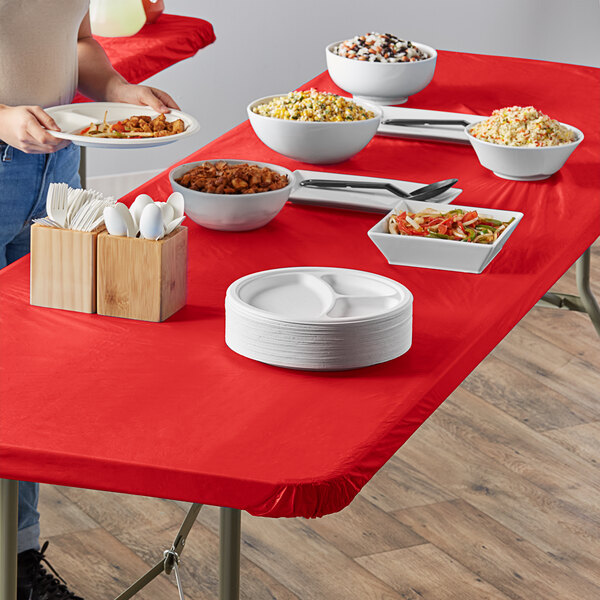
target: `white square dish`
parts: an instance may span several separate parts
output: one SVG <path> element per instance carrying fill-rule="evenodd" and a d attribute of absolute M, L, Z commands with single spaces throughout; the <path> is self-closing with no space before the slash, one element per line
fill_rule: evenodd
<path fill-rule="evenodd" d="M 457 205 L 453 204 L 447 208 L 435 203 L 409 200 L 401 200 L 396 207 L 368 231 L 368 236 L 392 265 L 410 266 L 478 274 L 484 270 L 500 251 L 522 218 L 524 213 L 510 211 Z M 387 229 L 387 223 L 391 214 L 396 211 L 418 212 L 427 208 L 432 208 L 441 212 L 458 208 L 466 211 L 475 210 L 481 215 L 502 221 L 514 219 L 493 244 L 479 244 L 451 240 L 391 234 Z"/>

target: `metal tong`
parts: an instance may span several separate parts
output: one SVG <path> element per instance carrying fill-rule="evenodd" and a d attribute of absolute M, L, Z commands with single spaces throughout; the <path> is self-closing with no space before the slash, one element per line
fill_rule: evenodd
<path fill-rule="evenodd" d="M 299 182 L 299 186 L 322 188 L 343 188 L 366 189 L 384 189 L 401 198 L 416 200 L 425 200 L 439 195 L 457 183 L 458 179 L 451 179 L 438 182 L 419 188 L 411 193 L 405 192 L 391 183 L 385 182 L 367 181 L 332 180 L 322 179 L 306 179 Z"/>
<path fill-rule="evenodd" d="M 465 120 L 457 119 L 414 119 L 409 118 L 405 119 L 387 119 L 382 121 L 382 124 L 388 125 L 405 126 L 425 126 L 450 125 L 466 127 L 472 124 L 471 122 Z"/>

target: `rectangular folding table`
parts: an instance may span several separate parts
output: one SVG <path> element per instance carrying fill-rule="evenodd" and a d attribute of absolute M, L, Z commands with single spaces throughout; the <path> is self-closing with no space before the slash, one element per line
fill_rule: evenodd
<path fill-rule="evenodd" d="M 456 176 L 463 191 L 459 204 L 522 211 L 525 216 L 502 251 L 481 275 L 388 265 L 366 234 L 380 217 L 374 214 L 288 204 L 269 225 L 248 233 L 229 233 L 204 229 L 187 220 L 189 231 L 188 305 L 165 322 L 157 324 L 30 307 L 28 256 L 0 272 L 0 475 L 2 482 L 1 542 L 6 556 L 14 547 L 16 479 L 190 501 L 222 507 L 222 599 L 238 597 L 240 510 L 264 517 L 316 517 L 341 510 L 459 384 L 588 248 L 600 234 L 600 82 L 597 69 L 530 60 L 440 52 L 434 80 L 424 91 L 411 98 L 405 106 L 484 115 L 501 106 L 533 104 L 552 117 L 580 128 L 586 137 L 560 172 L 544 181 L 526 183 L 500 179 L 479 164 L 470 146 L 377 137 L 360 153 L 344 163 L 331 166 L 305 165 L 279 155 L 261 144 L 247 121 L 181 162 L 220 158 L 255 160 L 298 168 L 383 177 L 426 183 Z M 224 343 L 224 300 L 226 288 L 237 278 L 259 270 L 300 265 L 354 268 L 386 276 L 405 284 L 414 295 L 413 346 L 404 356 L 384 364 L 346 372 L 311 372 L 282 369 L 253 361 L 231 352 Z M 130 203 L 141 191 L 163 201 L 171 191 L 166 171 L 123 199 Z M 341 93 L 324 72 L 305 86 Z"/>

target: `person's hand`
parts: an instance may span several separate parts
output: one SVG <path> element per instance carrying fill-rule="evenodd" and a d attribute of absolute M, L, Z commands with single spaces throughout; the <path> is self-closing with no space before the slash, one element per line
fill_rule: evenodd
<path fill-rule="evenodd" d="M 8 106 L 0 105 L 0 139 L 7 144 L 24 152 L 42 154 L 51 153 L 61 149 L 68 145 L 70 141 L 57 138 L 50 134 L 48 130 L 61 131 L 55 121 L 40 106 Z"/>
<path fill-rule="evenodd" d="M 118 102 L 149 106 L 151 108 L 160 113 L 165 113 L 169 112 L 171 108 L 176 109 L 180 109 L 176 103 L 166 92 L 149 86 L 140 85 L 136 85 L 120 82 L 112 89 L 107 92 L 107 101 Z"/>

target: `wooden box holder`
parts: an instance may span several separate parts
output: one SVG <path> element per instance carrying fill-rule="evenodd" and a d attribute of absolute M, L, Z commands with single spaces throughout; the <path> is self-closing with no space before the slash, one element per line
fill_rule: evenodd
<path fill-rule="evenodd" d="M 97 236 L 104 226 L 93 232 L 72 231 L 34 224 L 31 228 L 30 303 L 33 305 L 89 313 L 96 313 L 96 254 Z"/>
<path fill-rule="evenodd" d="M 97 286 L 97 314 L 157 322 L 162 322 L 185 305 L 187 286 L 187 228 L 180 226 L 167 236 L 157 241 L 147 239 L 112 236 L 105 231 L 98 236 L 97 251 L 98 255 Z"/>

